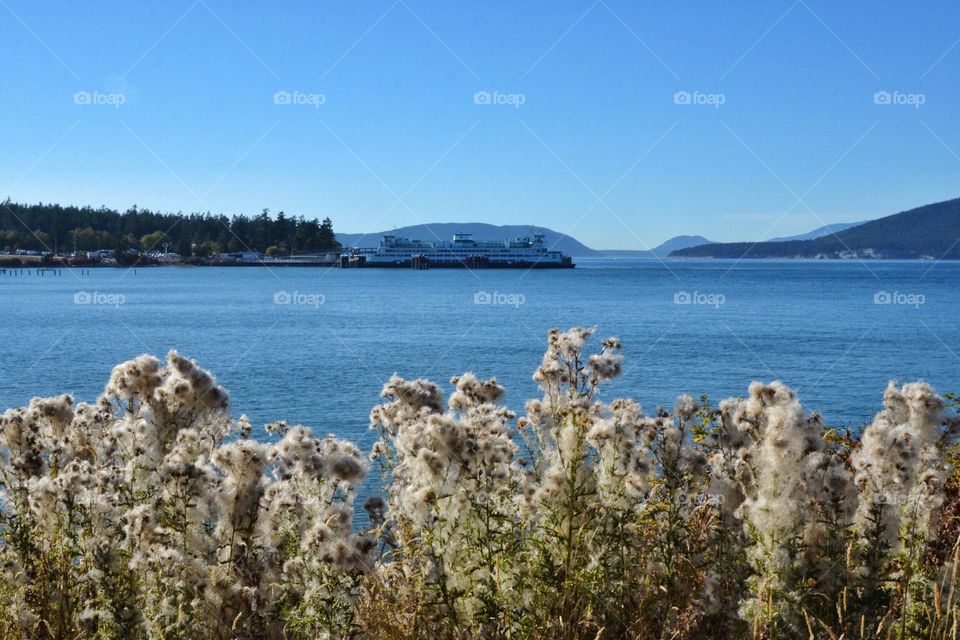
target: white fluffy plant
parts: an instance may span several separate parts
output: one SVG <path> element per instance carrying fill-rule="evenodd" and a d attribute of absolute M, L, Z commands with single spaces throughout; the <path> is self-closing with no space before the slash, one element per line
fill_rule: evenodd
<path fill-rule="evenodd" d="M 925 383 L 906 384 L 898 387 L 891 382 L 884 394 L 884 408 L 864 430 L 860 447 L 851 455 L 861 499 L 857 514 L 857 529 L 864 535 L 879 529 L 881 542 L 893 552 L 912 545 L 915 539 L 925 543 L 935 531 L 937 509 L 944 503 L 943 487 L 950 470 L 946 460 L 947 450 L 955 434 L 945 428 L 943 400 Z"/>
<path fill-rule="evenodd" d="M 448 629 L 469 635 L 534 635 L 557 623 L 552 613 L 577 606 L 571 599 L 561 603 L 576 574 L 605 566 L 605 558 L 592 557 L 589 551 L 604 548 L 604 536 L 594 537 L 595 547 L 587 543 L 602 506 L 600 493 L 621 508 L 647 491 L 652 466 L 639 431 L 645 429 L 639 407 L 628 401 L 618 401 L 609 409 L 592 398 L 598 385 L 620 374 L 622 358 L 617 340 L 607 340 L 602 351 L 586 359 L 581 352 L 592 330 L 575 328 L 567 332 L 551 331 L 546 356 L 534 376 L 544 391 L 544 399 L 530 402 L 518 432 L 510 427 L 515 415 L 497 404 L 504 390 L 493 380 L 483 381 L 470 374 L 451 379 L 456 388 L 445 408 L 440 388 L 425 380 L 406 381 L 394 376 L 381 393 L 391 401 L 373 410 L 370 423 L 383 434 L 374 455 L 388 462 L 391 484 L 389 525 L 403 561 L 383 571 L 406 569 L 420 577 Z M 608 452 L 606 464 L 597 465 L 597 446 Z M 519 459 L 517 443 L 525 442 L 528 458 Z"/>
<path fill-rule="evenodd" d="M 688 396 L 679 397 L 675 414 L 660 410 L 655 417 L 646 417 L 637 403 L 626 398 L 603 402 L 599 393 L 604 384 L 619 376 L 622 370 L 621 343 L 615 338 L 602 339 L 600 352 L 587 356 L 584 349 L 594 330 L 575 327 L 565 332 L 552 330 L 541 366 L 534 375 L 544 393 L 543 399 L 527 402 L 527 413 L 520 423 L 532 460 L 525 497 L 530 519 L 530 542 L 536 551 L 529 561 L 541 592 L 539 605 L 563 622 L 564 633 L 571 633 L 588 619 L 611 636 L 640 632 L 628 622 L 643 608 L 651 618 L 642 632 L 655 633 L 683 626 L 704 612 L 695 595 L 700 589 L 695 570 L 685 559 L 703 554 L 702 537 L 690 533 L 701 528 L 700 518 L 716 507 L 705 493 L 706 457 L 692 439 L 698 405 Z"/>
<path fill-rule="evenodd" d="M 343 582 L 368 570 L 372 544 L 352 531 L 352 488 L 364 477 L 364 460 L 354 446 L 331 439 L 316 439 L 304 428 L 293 429 L 276 447 L 250 441 L 250 422 L 230 419 L 226 394 L 209 373 L 173 351 L 164 363 L 146 355 L 115 367 L 104 393 L 95 404 L 74 406 L 70 397 L 33 400 L 28 407 L 7 411 L 0 419 L 2 486 L 0 558 L 4 568 L 2 632 L 4 637 L 191 638 L 278 638 L 329 632 L 349 623 L 349 617 L 340 615 L 356 586 Z M 296 629 L 287 624 L 291 613 L 296 612 Z M 334 598 L 326 597 L 334 581 Z"/>
<path fill-rule="evenodd" d="M 527 562 L 531 589 L 530 618 L 556 621 L 575 629 L 588 606 L 590 584 L 596 583 L 597 570 L 603 566 L 602 558 L 590 553 L 590 537 L 599 532 L 593 528 L 600 508 L 598 500 L 601 490 L 612 499 L 623 488 L 643 485 L 643 479 L 621 480 L 620 474 L 631 475 L 636 471 L 627 460 L 609 460 L 607 465 L 598 465 L 597 453 L 591 442 L 602 444 L 608 434 L 614 436 L 607 449 L 612 455 L 617 437 L 609 430 L 634 417 L 633 407 L 624 406 L 617 416 L 605 416 L 601 405 L 594 397 L 598 385 L 619 375 L 622 365 L 618 341 L 611 339 L 606 349 L 592 359 L 584 356 L 583 349 L 594 330 L 585 328 L 573 328 L 565 332 L 550 329 L 547 347 L 540 366 L 533 375 L 543 392 L 543 399 L 526 402 L 526 414 L 518 423 L 530 457 L 529 471 L 525 474 L 521 506 L 528 521 Z"/>
<path fill-rule="evenodd" d="M 777 628 L 798 632 L 809 610 L 834 607 L 833 597 L 845 584 L 845 551 L 857 501 L 853 480 L 841 460 L 830 452 L 819 416 L 806 414 L 794 392 L 778 381 L 768 384 L 753 382 L 747 399 L 729 399 L 720 404 L 721 427 L 717 433 L 719 450 L 711 459 L 716 494 L 723 495 L 728 518 L 742 523 L 748 538 L 747 556 L 752 572 L 747 581 L 749 595 L 741 602 L 741 615 L 753 624 L 756 635 L 775 634 Z M 818 593 L 817 600 L 806 598 L 814 585 Z"/>
<path fill-rule="evenodd" d="M 917 599 L 930 599 L 939 588 L 935 582 L 939 576 L 924 575 L 923 556 L 926 545 L 936 537 L 939 521 L 939 512 L 945 501 L 944 487 L 953 470 L 947 459 L 948 454 L 955 446 L 960 421 L 947 419 L 944 412 L 944 402 L 928 384 L 920 382 L 896 386 L 892 381 L 884 393 L 884 408 L 864 430 L 859 446 L 850 456 L 860 497 L 856 520 L 861 577 L 865 585 L 863 608 L 869 613 L 894 593 L 899 596 L 902 621 L 905 625 L 915 612 L 910 611 Z M 891 577 L 896 580 L 883 583 L 888 563 L 895 563 L 898 569 Z"/>
<path fill-rule="evenodd" d="M 347 635 L 353 631 L 354 608 L 360 593 L 359 579 L 373 569 L 377 540 L 371 532 L 356 532 L 353 519 L 356 488 L 364 479 L 367 471 L 365 458 L 353 443 L 331 437 L 316 438 L 307 427 L 297 426 L 287 430 L 281 425 L 282 439 L 266 455 L 271 466 L 265 482 L 254 539 L 267 559 L 260 581 L 264 602 L 274 610 L 275 637 L 316 637 L 320 634 Z M 281 618 L 284 622 L 283 629 L 279 628 Z"/>
<path fill-rule="evenodd" d="M 497 404 L 504 391 L 495 379 L 481 380 L 469 372 L 450 381 L 456 386 L 445 409 L 441 389 L 426 380 L 406 381 L 394 375 L 380 393 L 391 401 L 375 408 L 371 414 L 371 426 L 383 435 L 373 454 L 387 466 L 390 474 L 389 518 L 386 524 L 397 547 L 397 563 L 384 566 L 382 572 L 406 571 L 413 580 L 424 585 L 429 598 L 434 601 L 447 632 L 474 635 L 483 631 L 505 633 L 514 625 L 511 612 L 518 596 L 514 558 L 519 523 L 514 502 L 518 475 L 514 464 L 517 448 L 508 425 L 515 415 Z"/>

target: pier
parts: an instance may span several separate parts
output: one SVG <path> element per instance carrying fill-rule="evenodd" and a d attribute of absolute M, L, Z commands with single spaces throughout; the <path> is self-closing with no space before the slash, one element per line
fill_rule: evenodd
<path fill-rule="evenodd" d="M 17 277 L 28 277 L 32 276 L 37 277 L 55 277 L 62 276 L 65 270 L 76 275 L 90 275 L 90 268 L 68 267 L 33 267 L 29 268 L 21 267 L 0 267 L 0 276 Z"/>

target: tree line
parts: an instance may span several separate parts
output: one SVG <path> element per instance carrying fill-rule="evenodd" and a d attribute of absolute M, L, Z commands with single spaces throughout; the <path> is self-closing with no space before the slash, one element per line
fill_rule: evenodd
<path fill-rule="evenodd" d="M 277 255 L 322 252 L 339 249 L 331 220 L 306 219 L 302 216 L 288 216 L 282 211 L 271 217 L 267 208 L 255 216 L 240 214 L 230 217 L 205 213 L 161 213 L 134 206 L 123 212 L 107 208 L 64 206 L 57 204 L 16 204 L 8 199 L 0 205 L 0 248 L 6 251 L 25 250 L 60 253 L 85 252 L 107 249 L 125 253 L 132 248 L 143 252 L 166 251 L 186 256 L 206 257 L 221 252 L 242 252 L 253 251 Z"/>

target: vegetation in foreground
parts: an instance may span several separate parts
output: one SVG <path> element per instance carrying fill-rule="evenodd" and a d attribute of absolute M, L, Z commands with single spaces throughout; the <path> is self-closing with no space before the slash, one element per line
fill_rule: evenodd
<path fill-rule="evenodd" d="M 748 397 L 726 399 L 717 406 L 682 395 L 673 410 L 646 415 L 632 399 L 601 400 L 600 390 L 622 370 L 621 345 L 611 337 L 588 357 L 589 330 L 551 331 L 545 356 L 534 376 L 544 392 L 519 418 L 501 405 L 502 386 L 467 373 L 454 379 L 449 399 L 431 381 L 391 378 L 370 418 L 381 437 L 368 457 L 343 439 L 315 436 L 306 426 L 268 425 L 273 444 L 254 441 L 248 419 L 229 417 L 227 393 L 197 364 L 173 352 L 164 363 L 146 355 L 118 366 L 95 404 L 75 404 L 69 396 L 40 398 L 0 416 L 2 499 L 0 506 L 0 638 L 586 638 L 957 638 L 960 482 L 954 468 L 960 424 L 955 410 L 923 383 L 887 387 L 883 408 L 858 437 L 825 428 L 816 414 L 806 414 L 792 391 L 779 383 L 750 385 Z M 354 499 L 371 462 L 384 474 L 384 495 L 366 500 L 369 525 L 356 527 Z"/>

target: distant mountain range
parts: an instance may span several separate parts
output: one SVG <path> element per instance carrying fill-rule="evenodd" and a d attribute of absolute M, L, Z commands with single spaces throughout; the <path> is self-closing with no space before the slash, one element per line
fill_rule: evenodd
<path fill-rule="evenodd" d="M 500 241 L 540 233 L 544 234 L 547 246 L 574 257 L 645 258 L 662 258 L 679 249 L 710 243 L 711 241 L 701 236 L 679 236 L 672 238 L 648 251 L 642 250 L 599 250 L 588 247 L 570 236 L 544 227 L 525 225 L 495 225 L 483 223 L 429 223 L 364 234 L 337 233 L 336 238 L 345 247 L 376 247 L 383 235 L 390 234 L 425 241 L 451 240 L 454 233 L 471 233 L 476 241 Z"/>
<path fill-rule="evenodd" d="M 716 243 L 684 248 L 672 252 L 669 257 L 730 258 L 854 258 L 925 259 L 960 259 L 960 198 L 913 209 L 856 225 L 815 239 L 761 242 Z"/>
<path fill-rule="evenodd" d="M 659 257 L 665 257 L 674 251 L 690 247 L 713 243 L 714 242 L 698 235 L 680 235 L 672 238 L 652 249 L 649 253 L 652 253 Z"/>
<path fill-rule="evenodd" d="M 838 223 L 830 224 L 819 227 L 807 233 L 784 237 L 773 237 L 765 242 L 781 242 L 799 240 L 812 240 L 835 233 L 863 224 L 865 222 Z"/>

